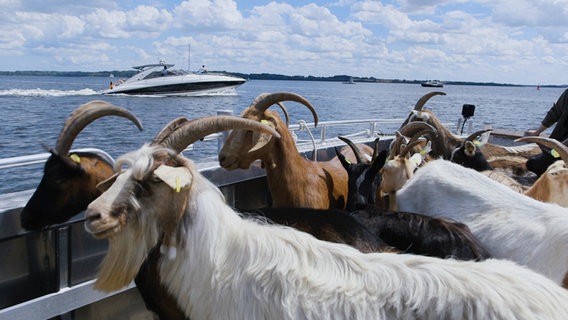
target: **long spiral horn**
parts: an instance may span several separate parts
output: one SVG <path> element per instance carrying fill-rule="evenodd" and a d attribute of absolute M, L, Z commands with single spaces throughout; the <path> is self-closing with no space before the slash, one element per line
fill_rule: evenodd
<path fill-rule="evenodd" d="M 173 149 L 178 153 L 182 152 L 187 146 L 204 137 L 210 134 L 234 129 L 245 130 L 252 130 L 270 134 L 280 139 L 280 134 L 271 127 L 256 121 L 233 116 L 210 116 L 185 122 L 174 131 L 169 134 L 160 144 L 165 147 Z"/>
<path fill-rule="evenodd" d="M 79 133 L 89 124 L 95 120 L 104 116 L 113 115 L 123 117 L 128 119 L 136 125 L 141 132 L 144 128 L 138 118 L 127 110 L 123 108 L 115 106 L 107 102 L 99 100 L 95 100 L 80 106 L 72 112 L 65 122 L 58 138 L 54 149 L 55 153 L 61 156 L 66 156 L 71 148 L 72 144 Z"/>

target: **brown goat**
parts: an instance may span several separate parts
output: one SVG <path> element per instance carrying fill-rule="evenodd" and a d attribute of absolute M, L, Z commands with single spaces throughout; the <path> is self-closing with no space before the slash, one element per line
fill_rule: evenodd
<path fill-rule="evenodd" d="M 254 160 L 260 159 L 267 172 L 267 177 L 272 199 L 272 205 L 276 207 L 286 207 L 333 208 L 344 209 L 348 190 L 347 183 L 347 175 L 340 162 L 336 157 L 331 160 L 314 162 L 304 159 L 299 153 L 296 147 L 295 142 L 288 130 L 287 126 L 276 112 L 267 109 L 272 105 L 286 100 L 299 102 L 307 107 L 313 114 L 316 125 L 318 120 L 316 112 L 312 105 L 304 98 L 297 94 L 285 92 L 259 95 L 240 115 L 244 118 L 268 124 L 274 128 L 281 136 L 280 140 L 273 139 L 266 135 L 259 135 L 243 130 L 234 130 L 228 137 L 219 153 L 219 162 L 222 167 L 230 170 L 239 168 L 247 170 Z M 372 148 L 368 147 L 368 152 L 372 153 Z"/>

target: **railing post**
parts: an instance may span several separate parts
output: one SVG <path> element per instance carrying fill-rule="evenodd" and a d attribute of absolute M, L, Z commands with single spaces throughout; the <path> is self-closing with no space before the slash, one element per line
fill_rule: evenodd
<path fill-rule="evenodd" d="M 229 131 L 224 131 L 218 139 L 218 144 L 217 151 L 220 152 L 220 151 L 223 146 L 223 145 L 229 134 Z M 217 111 L 217 115 L 233 115 L 233 110 L 227 109 L 223 110 L 219 110 Z"/>

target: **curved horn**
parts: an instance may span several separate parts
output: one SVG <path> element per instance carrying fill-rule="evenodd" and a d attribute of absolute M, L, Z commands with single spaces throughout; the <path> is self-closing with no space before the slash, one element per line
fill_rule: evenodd
<path fill-rule="evenodd" d="M 343 141 L 348 145 L 350 146 L 354 153 L 357 163 L 364 163 L 365 156 L 359 148 L 350 140 L 344 137 L 340 136 L 338 136 L 339 139 Z"/>
<path fill-rule="evenodd" d="M 436 95 L 446 95 L 446 93 L 437 91 L 433 91 L 435 92 L 431 92 L 424 95 L 419 99 L 415 105 L 414 110 L 416 110 L 420 111 L 428 100 L 432 97 Z"/>
<path fill-rule="evenodd" d="M 425 122 L 421 121 L 412 121 L 414 122 L 410 122 L 399 129 L 399 132 L 405 136 L 410 137 L 414 137 L 417 133 L 422 132 L 427 133 L 425 132 L 430 132 L 437 135 L 437 129 L 431 125 Z"/>
<path fill-rule="evenodd" d="M 562 160 L 563 160 L 568 164 L 568 147 L 565 145 L 568 143 L 568 139 L 563 141 L 562 143 L 555 139 L 536 136 L 528 136 L 522 137 L 513 141 L 518 142 L 533 142 L 542 145 L 551 149 L 555 149 L 559 154 Z"/>
<path fill-rule="evenodd" d="M 389 153 L 389 158 L 390 160 L 394 159 L 395 156 L 399 154 L 401 147 L 405 142 L 406 144 L 406 137 L 399 132 L 400 131 L 395 131 L 395 137 L 391 143 Z"/>
<path fill-rule="evenodd" d="M 170 134 L 174 131 L 180 126 L 184 123 L 189 121 L 188 119 L 182 116 L 174 119 L 171 121 L 165 126 L 162 129 L 155 137 L 152 141 L 152 144 L 159 144 Z"/>
<path fill-rule="evenodd" d="M 285 116 L 286 121 L 286 125 L 288 128 L 289 124 L 289 113 L 288 113 L 286 108 L 285 107 L 281 102 L 277 102 L 277 104 L 282 110 Z"/>
<path fill-rule="evenodd" d="M 141 132 L 143 129 L 142 125 L 138 118 L 127 110 L 123 108 L 115 106 L 107 102 L 99 100 L 95 100 L 80 106 L 72 112 L 65 122 L 58 138 L 54 149 L 57 154 L 62 156 L 66 156 L 70 149 L 73 142 L 79 133 L 89 124 L 95 120 L 104 116 L 110 115 L 114 115 L 126 118 L 133 122 Z"/>
<path fill-rule="evenodd" d="M 415 146 L 423 142 L 418 140 L 416 141 L 414 141 L 406 145 L 404 149 L 400 152 L 399 156 L 401 157 L 405 157 L 408 152 Z"/>
<path fill-rule="evenodd" d="M 464 144 L 466 141 L 470 141 L 471 142 L 476 138 L 482 134 L 489 131 L 492 131 L 492 129 L 482 129 L 484 130 L 480 130 L 469 135 L 464 141 Z"/>
<path fill-rule="evenodd" d="M 314 118 L 314 122 L 317 127 L 318 117 L 314 107 L 310 104 L 308 100 L 301 96 L 297 94 L 289 92 L 277 92 L 275 93 L 265 93 L 261 94 L 252 102 L 251 106 L 253 106 L 258 110 L 264 112 L 272 105 L 282 101 L 294 101 L 302 104 L 306 106 L 311 112 Z"/>
<path fill-rule="evenodd" d="M 234 129 L 247 130 L 252 130 L 270 134 L 280 139 L 280 135 L 272 127 L 260 123 L 256 121 L 233 116 L 210 116 L 185 122 L 174 131 L 167 136 L 160 144 L 166 147 L 172 149 L 179 153 L 184 150 L 187 146 L 200 139 L 210 134 Z"/>
<path fill-rule="evenodd" d="M 77 136 L 88 124 L 99 118 L 110 115 L 113 115 L 125 118 L 131 121 L 137 126 L 141 132 L 143 128 L 142 125 L 136 116 L 125 109 L 111 104 L 105 101 L 98 100 L 94 100 L 80 106 L 71 113 L 62 128 L 54 148 L 56 153 L 61 156 L 66 156 Z"/>

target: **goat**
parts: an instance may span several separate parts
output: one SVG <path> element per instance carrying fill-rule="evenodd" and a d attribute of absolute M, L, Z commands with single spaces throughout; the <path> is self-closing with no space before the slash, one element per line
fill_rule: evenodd
<path fill-rule="evenodd" d="M 260 159 L 266 170 L 268 184 L 272 198 L 272 207 L 299 207 L 324 208 L 344 208 L 347 194 L 347 176 L 336 157 L 329 161 L 310 161 L 305 159 L 299 154 L 293 138 L 289 132 L 287 127 L 277 113 L 268 109 L 271 105 L 284 100 L 296 101 L 307 107 L 312 112 L 316 125 L 318 120 L 316 112 L 312 105 L 303 97 L 293 93 L 279 92 L 280 93 L 261 94 L 242 112 L 241 117 L 270 125 L 281 135 L 281 139 L 277 140 L 262 134 L 258 143 L 253 143 L 254 135 L 244 130 L 234 130 L 230 133 L 218 155 L 219 162 L 222 167 L 229 170 L 240 168 L 247 169 L 256 159 Z"/>
<path fill-rule="evenodd" d="M 356 217 L 342 210 L 336 209 L 321 209 L 290 207 L 267 207 L 241 213 L 242 219 L 259 219 L 285 226 L 289 226 L 295 229 L 308 233 L 321 240 L 338 243 L 343 243 L 351 246 L 364 253 L 377 252 L 398 252 L 402 251 L 387 244 L 372 230 L 365 225 Z"/>
<path fill-rule="evenodd" d="M 471 134 L 465 139 L 462 142 L 459 146 L 452 151 L 449 160 L 453 162 L 461 165 L 465 167 L 471 168 L 477 171 L 493 170 L 490 164 L 487 160 L 483 153 L 482 154 L 476 144 L 476 138 L 484 133 L 493 130 L 491 129 L 485 129 L 483 130 L 477 131 Z"/>
<path fill-rule="evenodd" d="M 138 128 L 143 129 L 140 121 L 131 113 L 127 110 L 102 101 L 93 101 L 76 108 L 65 122 L 54 149 L 50 149 L 51 155 L 46 162 L 43 177 L 35 192 L 21 212 L 21 226 L 29 230 L 38 230 L 47 226 L 64 222 L 86 209 L 88 204 L 100 195 L 97 185 L 114 174 L 114 159 L 105 154 L 78 152 L 68 155 L 69 151 L 74 140 L 87 125 L 101 117 L 109 115 L 115 115 L 127 118 L 136 124 Z M 158 250 L 153 250 L 135 278 L 136 286 L 148 310 L 154 313 L 161 319 L 184 319 L 184 316 L 175 303 L 171 303 L 172 299 L 165 290 L 160 290 L 159 279 L 155 278 L 156 265 L 160 255 Z M 160 132 L 154 140 L 158 143 L 175 128 L 188 119 L 178 118 L 173 121 Z"/>
<path fill-rule="evenodd" d="M 114 291 L 129 284 L 150 250 L 162 239 L 169 244 L 168 257 L 161 257 L 158 274 L 187 316 L 193 319 L 290 319 L 483 318 L 562 319 L 568 314 L 568 292 L 545 277 L 512 262 L 489 259 L 481 262 L 468 262 L 390 253 L 364 254 L 349 246 L 317 240 L 311 235 L 283 226 L 269 225 L 241 218 L 225 201 L 220 190 L 198 172 L 192 161 L 179 155 L 180 148 L 171 146 L 167 139 L 162 146 L 147 146 L 118 158 L 117 167 L 126 163 L 130 167 L 118 175 L 110 187 L 98 198 L 89 204 L 86 214 L 85 229 L 97 239 L 108 239 L 110 246 L 101 266 L 94 288 L 104 291 Z"/>
<path fill-rule="evenodd" d="M 398 208 L 402 211 L 419 212 L 426 215 L 452 219 L 466 224 L 475 236 L 494 258 L 508 259 L 529 267 L 547 276 L 560 285 L 568 270 L 568 210 L 557 205 L 541 202 L 516 192 L 476 171 L 445 160 L 433 160 L 423 167 L 397 192 Z"/>
<path fill-rule="evenodd" d="M 118 107 L 103 101 L 96 100 L 82 105 L 73 111 L 65 122 L 57 140 L 56 146 L 48 151 L 52 153 L 45 163 L 43 176 L 37 188 L 21 212 L 21 226 L 28 230 L 39 230 L 49 225 L 66 221 L 86 208 L 90 202 L 101 194 L 96 188 L 96 184 L 106 179 L 114 173 L 113 168 L 114 160 L 107 155 L 90 152 L 76 152 L 69 154 L 73 142 L 79 133 L 89 124 L 99 118 L 110 115 L 124 117 L 131 121 L 142 131 L 142 125 L 138 119 L 126 109 Z"/>
<path fill-rule="evenodd" d="M 433 135 L 437 132 L 434 128 L 428 125 L 429 128 L 423 129 L 415 133 L 413 137 L 407 141 L 408 145 L 402 144 L 402 140 L 406 138 L 402 135 L 398 135 L 397 138 L 393 143 L 394 147 L 391 148 L 391 154 L 389 154 L 389 159 L 386 163 L 379 171 L 382 176 L 382 180 L 380 186 L 380 193 L 388 193 L 388 206 L 390 210 L 396 210 L 396 193 L 413 175 L 415 170 L 425 162 L 431 149 L 431 141 L 421 140 L 417 139 L 424 134 Z M 404 148 L 397 153 L 393 153 L 398 149 L 398 145 Z M 410 156 L 411 149 L 417 152 Z M 415 148 L 421 148 L 423 149 L 415 150 Z M 409 124 L 402 129 L 409 127 Z"/>
<path fill-rule="evenodd" d="M 417 254 L 434 256 L 442 258 L 453 258 L 465 260 L 482 260 L 491 257 L 486 249 L 482 247 L 472 234 L 466 225 L 448 219 L 436 218 L 413 213 L 403 212 L 386 211 L 381 207 L 375 206 L 375 196 L 381 184 L 382 174 L 379 172 L 386 159 L 386 149 L 376 156 L 371 164 L 363 163 L 352 164 L 336 149 L 337 154 L 348 174 L 348 181 L 349 189 L 346 208 L 350 208 L 350 214 L 361 220 L 372 231 L 387 244 L 404 252 Z M 357 147 L 346 138 L 341 138 L 353 149 L 354 153 L 358 153 Z M 374 149 L 378 154 L 377 142 Z"/>

